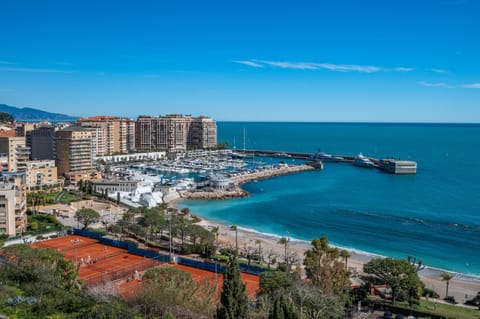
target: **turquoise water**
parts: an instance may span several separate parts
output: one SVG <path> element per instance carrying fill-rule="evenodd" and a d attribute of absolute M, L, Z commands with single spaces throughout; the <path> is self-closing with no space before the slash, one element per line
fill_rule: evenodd
<path fill-rule="evenodd" d="M 317 148 L 332 154 L 355 155 L 360 152 L 372 157 L 391 157 L 416 160 L 419 168 L 416 175 L 390 175 L 377 170 L 363 169 L 340 163 L 326 163 L 323 171 L 314 171 L 269 179 L 244 185 L 251 195 L 247 198 L 222 201 L 183 201 L 180 206 L 188 207 L 198 215 L 228 224 L 234 224 L 262 232 L 310 241 L 314 237 L 326 235 L 333 244 L 376 254 L 401 258 L 412 256 L 422 260 L 428 266 L 480 277 L 480 125 L 404 124 L 262 123 L 220 122 L 218 126 L 218 142 L 228 141 L 232 146 L 235 138 L 237 148 L 243 148 L 243 130 L 247 149 L 258 149 L 309 152 L 315 152 Z"/>

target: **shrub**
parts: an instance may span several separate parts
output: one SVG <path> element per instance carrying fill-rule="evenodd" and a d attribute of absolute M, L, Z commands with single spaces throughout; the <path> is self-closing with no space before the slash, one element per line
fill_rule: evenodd
<path fill-rule="evenodd" d="M 457 304 L 456 300 L 455 300 L 454 296 L 447 296 L 443 299 L 447 302 L 453 304 Z"/>
<path fill-rule="evenodd" d="M 422 294 L 423 297 L 425 297 L 427 296 L 431 298 L 440 298 L 439 294 L 437 293 L 433 290 L 428 288 L 424 288 Z"/>

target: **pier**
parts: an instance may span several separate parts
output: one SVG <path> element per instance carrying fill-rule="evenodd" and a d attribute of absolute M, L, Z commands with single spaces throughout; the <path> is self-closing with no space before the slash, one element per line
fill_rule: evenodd
<path fill-rule="evenodd" d="M 417 163 L 414 161 L 410 161 L 391 159 L 380 159 L 369 157 L 365 157 L 375 164 L 373 167 L 392 174 L 416 174 L 417 170 Z M 260 150 L 247 150 L 243 151 L 238 151 L 246 156 L 261 156 L 274 157 L 288 159 L 308 160 L 314 157 L 315 153 L 288 152 L 286 151 Z M 341 163 L 354 163 L 356 156 L 348 155 L 332 155 L 330 156 L 337 158 L 341 158 L 341 160 L 334 161 Z"/>

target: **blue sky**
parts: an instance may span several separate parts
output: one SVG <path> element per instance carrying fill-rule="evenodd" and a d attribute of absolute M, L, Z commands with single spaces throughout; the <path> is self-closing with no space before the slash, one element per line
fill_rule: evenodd
<path fill-rule="evenodd" d="M 0 103 L 82 116 L 102 114 L 135 117 L 141 114 L 156 115 L 175 113 L 210 116 L 218 120 L 295 121 L 480 122 L 480 0 L 409 0 L 241 1 L 174 1 L 27 1 L 0 1 Z"/>

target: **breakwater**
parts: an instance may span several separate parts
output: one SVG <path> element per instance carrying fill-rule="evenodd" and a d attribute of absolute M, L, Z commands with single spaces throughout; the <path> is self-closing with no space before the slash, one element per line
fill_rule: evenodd
<path fill-rule="evenodd" d="M 308 165 L 285 165 L 262 170 L 249 172 L 242 175 L 231 177 L 234 186 L 226 189 L 204 188 L 197 190 L 185 191 L 180 193 L 180 196 L 185 199 L 197 199 L 218 200 L 245 197 L 249 195 L 241 186 L 243 183 L 285 175 L 297 173 L 304 171 L 314 170 L 314 168 Z"/>

